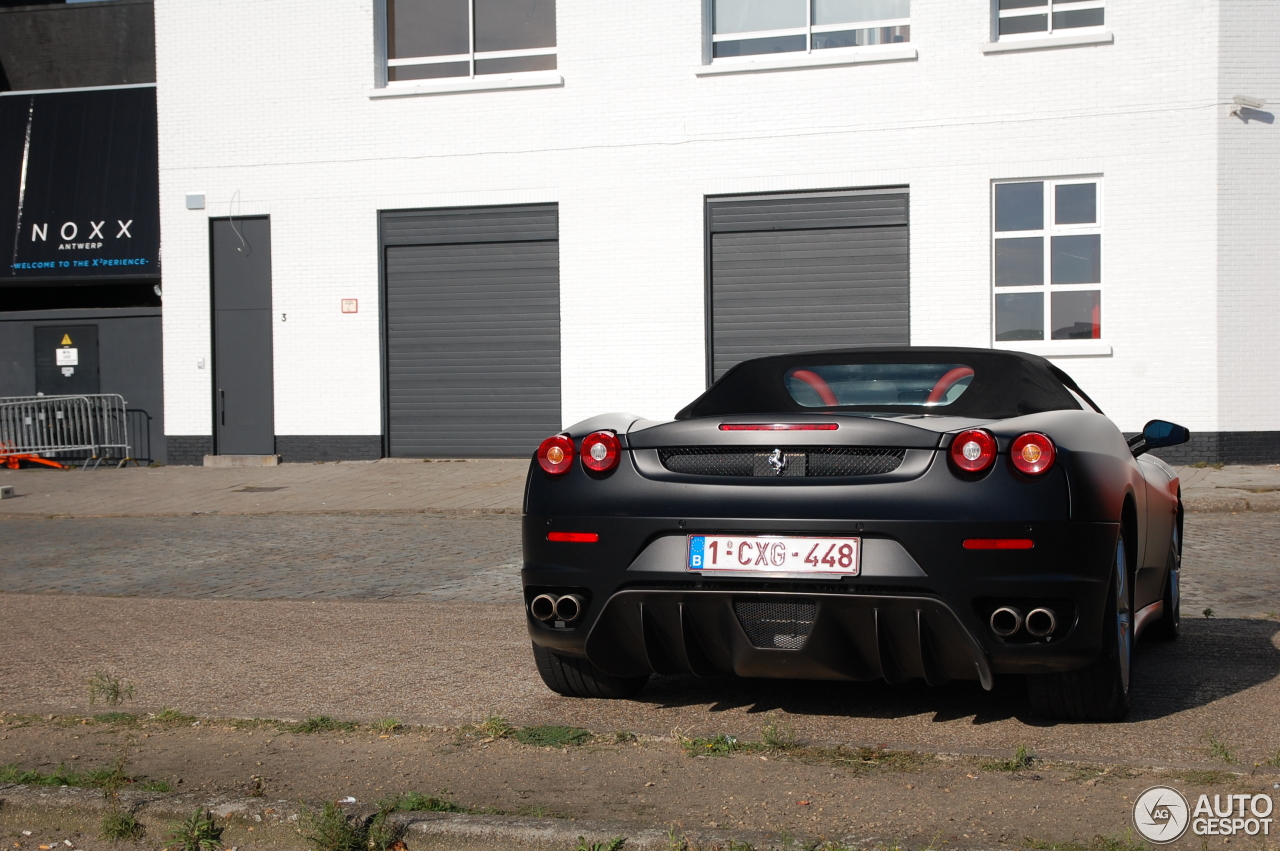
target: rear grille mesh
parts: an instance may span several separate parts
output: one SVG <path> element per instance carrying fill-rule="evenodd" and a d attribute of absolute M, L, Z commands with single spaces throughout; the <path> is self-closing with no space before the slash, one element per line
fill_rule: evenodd
<path fill-rule="evenodd" d="M 673 472 L 691 475 L 750 477 L 810 477 L 859 476 L 889 473 L 897 469 L 905 458 L 905 449 L 849 447 L 779 447 L 777 451 L 753 447 L 671 447 L 657 450 L 663 467 Z"/>
<path fill-rule="evenodd" d="M 812 629 L 816 614 L 816 604 L 811 601 L 779 602 L 761 602 L 739 601 L 734 603 L 735 614 L 753 646 L 759 648 L 797 650 L 802 648 Z"/>

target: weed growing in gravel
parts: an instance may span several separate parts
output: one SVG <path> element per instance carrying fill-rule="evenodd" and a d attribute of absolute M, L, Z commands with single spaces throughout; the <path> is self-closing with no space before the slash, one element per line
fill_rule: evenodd
<path fill-rule="evenodd" d="M 994 760 L 983 763 L 982 768 L 986 770 L 994 771 L 1017 772 L 1030 767 L 1036 758 L 1033 752 L 1028 751 L 1025 746 L 1019 745 L 1016 750 L 1014 756 L 1006 760 Z"/>
<path fill-rule="evenodd" d="M 516 729 L 512 735 L 520 744 L 553 747 L 564 747 L 584 744 L 592 739 L 592 734 L 587 730 L 581 728 L 556 725 L 539 725 Z"/>
<path fill-rule="evenodd" d="M 1188 783 L 1198 785 L 1210 785 L 1229 784 L 1237 782 L 1239 777 L 1231 772 L 1215 770 L 1190 770 L 1186 771 L 1171 772 L 1171 776 L 1181 779 Z"/>
<path fill-rule="evenodd" d="M 171 708 L 165 707 L 161 711 L 150 716 L 151 721 L 165 724 L 184 725 L 193 723 L 196 719 L 194 716 L 188 715 Z"/>
<path fill-rule="evenodd" d="M 350 818 L 336 803 L 327 802 L 318 813 L 304 807 L 300 815 L 301 833 L 315 851 L 368 851 L 365 826 L 358 820 Z"/>
<path fill-rule="evenodd" d="M 626 841 L 626 837 L 617 836 L 604 842 L 598 842 L 588 843 L 584 836 L 579 836 L 574 851 L 616 851 L 624 846 Z"/>
<path fill-rule="evenodd" d="M 116 706 L 126 701 L 133 699 L 135 690 L 133 685 L 119 677 L 102 672 L 97 672 L 86 681 L 90 705 L 95 705 L 99 699 L 107 706 Z"/>
<path fill-rule="evenodd" d="M 375 731 L 384 734 L 390 734 L 404 727 L 397 718 L 392 717 L 388 717 L 377 720 L 372 726 Z"/>
<path fill-rule="evenodd" d="M 93 720 L 99 723 L 109 724 L 132 725 L 136 724 L 138 720 L 137 716 L 129 713 L 121 712 L 110 712 L 100 714 L 93 716 Z"/>
<path fill-rule="evenodd" d="M 849 749 L 842 746 L 833 749 L 815 748 L 803 748 L 798 751 L 797 756 L 817 762 L 827 762 L 862 771 L 877 769 L 904 772 L 916 771 L 925 763 L 935 759 L 934 755 L 920 752 L 892 750 L 880 747 L 864 747 Z"/>
<path fill-rule="evenodd" d="M 490 714 L 486 719 L 474 728 L 474 732 L 497 739 L 505 738 L 511 735 L 516 729 L 502 715 Z"/>
<path fill-rule="evenodd" d="M 1213 732 L 1208 734 L 1208 748 L 1210 755 L 1228 764 L 1237 764 L 1237 759 L 1233 749 L 1229 747 L 1226 743 L 1218 739 Z"/>
<path fill-rule="evenodd" d="M 113 842 L 127 840 L 136 840 L 142 837 L 145 830 L 143 826 L 131 812 L 115 810 L 107 813 L 101 821 L 99 834 L 102 839 Z"/>
<path fill-rule="evenodd" d="M 1265 764 L 1270 767 L 1276 768 L 1280 768 L 1280 751 L 1277 751 L 1273 756 L 1266 760 Z"/>
<path fill-rule="evenodd" d="M 123 775 L 121 765 L 108 768 L 93 769 L 85 772 L 74 772 L 61 765 L 50 774 L 43 774 L 37 770 L 24 770 L 15 764 L 0 766 L 0 783 L 5 784 L 57 787 L 65 786 L 81 788 L 101 789 L 118 788 L 125 785 L 131 785 L 143 791 L 171 792 L 173 787 L 165 780 L 151 780 Z"/>
<path fill-rule="evenodd" d="M 216 851 L 224 846 L 220 838 L 225 828 L 218 826 L 211 812 L 197 808 L 186 820 L 170 823 L 171 831 L 167 838 L 168 843 L 162 851 Z"/>
<path fill-rule="evenodd" d="M 389 808 L 387 811 L 464 813 L 468 810 L 442 797 L 427 795 L 417 792 L 410 792 L 399 796 L 383 799 L 379 804 L 379 809 Z"/>
<path fill-rule="evenodd" d="M 677 738 L 681 746 L 688 755 L 693 756 L 707 755 L 718 756 L 726 756 L 737 751 L 744 749 L 744 745 L 731 735 L 719 734 L 711 738 L 697 737 L 686 737 L 677 733 Z"/>
<path fill-rule="evenodd" d="M 1205 608 L 1202 612 L 1204 618 L 1211 618 L 1215 617 L 1214 609 L 1210 608 Z"/>
<path fill-rule="evenodd" d="M 638 742 L 638 738 L 635 733 L 628 731 L 615 731 L 613 735 L 615 744 L 626 744 Z"/>
<path fill-rule="evenodd" d="M 788 750 L 797 747 L 797 739 L 794 727 L 788 719 L 779 720 L 774 714 L 770 713 L 767 717 L 766 722 L 762 728 L 761 735 L 763 745 L 767 748 L 773 750 Z"/>
<path fill-rule="evenodd" d="M 282 731 L 299 734 L 339 731 L 348 732 L 354 730 L 357 725 L 353 722 L 338 721 L 327 715 L 319 715 L 294 724 L 285 724 L 281 726 Z"/>

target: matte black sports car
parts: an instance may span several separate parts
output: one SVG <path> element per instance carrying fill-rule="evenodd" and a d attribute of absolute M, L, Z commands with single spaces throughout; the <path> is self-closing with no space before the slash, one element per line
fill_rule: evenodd
<path fill-rule="evenodd" d="M 1156 420 L 1128 441 L 1066 373 L 1039 356 L 981 349 L 902 347 L 831 351 L 762 358 L 740 363 L 668 423 L 615 413 L 587 420 L 543 441 L 531 463 L 525 495 L 522 579 L 536 665 L 548 688 L 569 696 L 620 698 L 638 693 L 652 673 L 851 680 L 976 680 L 990 690 L 997 675 L 1024 675 L 1034 710 L 1047 717 L 1075 720 L 1119 720 L 1129 711 L 1131 649 L 1140 635 L 1176 638 L 1179 625 L 1179 574 L 1183 512 L 1176 472 L 1145 450 L 1188 441 L 1183 427 Z"/>

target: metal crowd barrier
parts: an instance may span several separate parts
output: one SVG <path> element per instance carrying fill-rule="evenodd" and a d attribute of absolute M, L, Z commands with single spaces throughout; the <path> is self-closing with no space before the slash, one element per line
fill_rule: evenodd
<path fill-rule="evenodd" d="M 16 460 L 18 455 L 54 460 L 54 456 L 72 456 L 84 453 L 82 468 L 97 467 L 107 459 L 118 460 L 120 467 L 132 459 L 125 400 L 118 394 L 87 394 L 58 396 L 0 397 L 0 464 Z"/>

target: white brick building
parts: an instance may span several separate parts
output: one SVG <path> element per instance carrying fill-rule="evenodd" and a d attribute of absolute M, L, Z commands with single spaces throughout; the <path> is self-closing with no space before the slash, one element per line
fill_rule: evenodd
<path fill-rule="evenodd" d="M 906 202 L 897 237 L 905 267 L 892 279 L 903 305 L 882 330 L 917 345 L 1014 346 L 1054 357 L 1126 431 L 1159 415 L 1197 432 L 1193 453 L 1211 460 L 1280 460 L 1280 367 L 1272 332 L 1280 316 L 1280 136 L 1267 104 L 1280 103 L 1280 5 L 1271 0 L 1053 0 L 1057 31 L 1012 35 L 1010 30 L 1047 28 L 1048 0 L 822 0 L 776 0 L 763 12 L 746 0 L 651 0 L 642 4 L 555 1 L 552 52 L 536 39 L 516 58 L 487 57 L 479 28 L 496 7 L 542 7 L 529 32 L 546 27 L 548 0 L 473 0 L 471 39 L 479 53 L 451 66 L 430 59 L 435 30 L 414 41 L 415 12 L 469 0 L 156 0 L 156 25 L 164 307 L 165 418 L 171 464 L 210 451 L 219 416 L 211 290 L 218 251 L 242 245 L 245 224 L 269 216 L 268 339 L 268 430 L 285 459 L 415 454 L 485 454 L 483 415 L 471 441 L 429 440 L 436 416 L 429 405 L 464 368 L 430 350 L 400 352 L 416 332 L 396 318 L 402 308 L 450 325 L 437 300 L 424 309 L 401 290 L 392 211 L 417 210 L 407 220 L 452 223 L 445 209 L 493 206 L 550 211 L 558 269 L 558 336 L 531 345 L 558 349 L 559 424 L 614 409 L 667 418 L 706 388 L 709 352 L 729 338 L 715 302 L 739 284 L 719 280 L 710 212 L 721 196 L 831 193 L 836 205 L 870 188 Z M 738 49 L 736 29 L 772 30 L 754 50 L 802 45 L 799 50 L 713 58 Z M 998 245 L 995 186 L 1024 183 L 1010 195 Z M 438 380 L 437 395 L 403 395 L 403 382 Z M 866 20 L 871 9 L 876 28 L 825 25 L 822 20 Z M 851 331 L 846 344 L 877 341 L 875 328 Z M 1044 191 L 1040 230 L 1026 204 Z M 757 331 L 767 349 L 775 302 Z M 484 74 L 501 62 L 540 70 Z M 422 439 L 398 439 L 407 416 Z M 386 3 L 402 14 L 387 36 Z M 519 360 L 520 337 L 501 342 Z"/>

